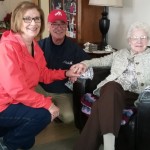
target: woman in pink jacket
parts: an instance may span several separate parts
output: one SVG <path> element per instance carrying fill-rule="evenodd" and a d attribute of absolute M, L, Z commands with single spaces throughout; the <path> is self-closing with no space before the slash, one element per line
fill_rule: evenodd
<path fill-rule="evenodd" d="M 2 137 L 0 140 L 0 149 L 11 150 L 23 149 L 27 149 L 31 148 L 34 144 L 35 140 L 35 136 L 49 124 L 53 119 L 59 115 L 59 108 L 53 104 L 50 97 L 45 97 L 39 93 L 35 92 L 35 88 L 38 84 L 38 82 L 50 83 L 56 80 L 61 80 L 67 77 L 77 77 L 80 75 L 74 74 L 72 70 L 51 70 L 46 67 L 46 62 L 42 51 L 34 39 L 37 36 L 41 34 L 44 29 L 44 18 L 43 11 L 39 7 L 34 4 L 30 2 L 21 2 L 12 13 L 11 22 L 11 30 L 3 33 L 0 43 L 0 136 Z"/>

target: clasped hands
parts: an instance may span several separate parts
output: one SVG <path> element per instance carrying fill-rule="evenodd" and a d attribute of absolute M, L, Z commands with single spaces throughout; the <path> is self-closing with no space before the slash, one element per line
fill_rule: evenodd
<path fill-rule="evenodd" d="M 77 64 L 71 66 L 70 69 L 71 70 L 76 74 L 80 75 L 77 77 L 69 77 L 69 80 L 74 83 L 77 79 L 77 78 L 81 76 L 81 74 L 82 74 L 87 70 L 87 66 L 85 64 L 81 63 L 77 63 Z"/>

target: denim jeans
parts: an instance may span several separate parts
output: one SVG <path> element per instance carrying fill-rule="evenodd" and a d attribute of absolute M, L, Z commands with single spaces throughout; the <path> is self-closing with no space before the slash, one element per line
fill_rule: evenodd
<path fill-rule="evenodd" d="M 51 115 L 48 110 L 47 110 L 43 108 L 34 108 L 26 106 L 22 104 L 12 104 L 14 105 L 10 105 L 7 109 L 0 113 L 0 136 L 3 136 L 3 141 L 6 146 L 11 150 L 16 150 L 20 148 L 23 149 L 28 149 L 32 147 L 34 145 L 35 141 L 35 136 L 47 126 L 51 121 Z"/>

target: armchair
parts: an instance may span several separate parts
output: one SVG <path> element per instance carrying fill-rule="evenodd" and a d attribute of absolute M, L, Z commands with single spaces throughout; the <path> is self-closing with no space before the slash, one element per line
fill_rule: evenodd
<path fill-rule="evenodd" d="M 116 150 L 146 150 L 150 149 L 150 145 L 149 141 L 150 137 L 150 103 L 140 103 L 136 109 L 137 109 L 137 112 L 131 117 L 130 118 L 129 122 L 125 125 L 121 126 L 119 133 L 119 135 L 116 139 Z M 88 79 L 89 80 L 81 79 L 75 83 L 74 82 L 73 89 L 73 99 L 74 99 L 73 103 L 74 111 L 75 125 L 79 130 L 81 132 L 88 118 L 88 116 L 84 114 L 81 110 L 82 106 L 81 101 L 82 96 L 86 93 L 92 93 L 95 88 L 96 88 L 97 84 L 105 78 L 110 72 L 110 68 L 93 68 L 94 72 L 94 77 L 92 80 Z"/>

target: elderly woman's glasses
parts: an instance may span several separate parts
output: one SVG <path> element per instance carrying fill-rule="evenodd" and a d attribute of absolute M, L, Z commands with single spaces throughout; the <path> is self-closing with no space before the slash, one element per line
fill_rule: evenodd
<path fill-rule="evenodd" d="M 140 41 L 138 40 L 143 41 L 144 41 L 148 39 L 148 37 L 146 36 L 139 36 L 141 37 L 136 36 L 132 36 L 130 39 L 133 41 Z"/>
<path fill-rule="evenodd" d="M 31 23 L 33 19 L 35 23 L 40 23 L 41 22 L 41 18 L 39 17 L 32 17 L 34 18 L 30 17 L 24 17 L 23 19 L 25 23 Z"/>

